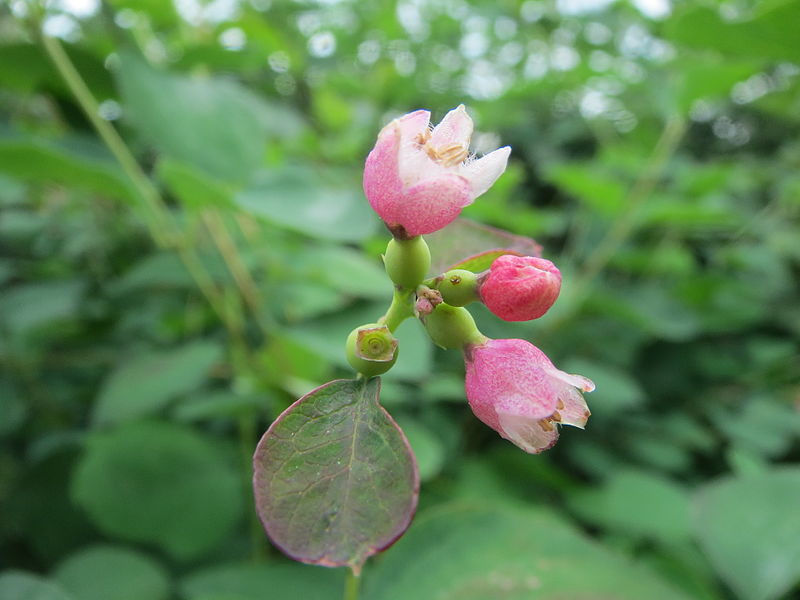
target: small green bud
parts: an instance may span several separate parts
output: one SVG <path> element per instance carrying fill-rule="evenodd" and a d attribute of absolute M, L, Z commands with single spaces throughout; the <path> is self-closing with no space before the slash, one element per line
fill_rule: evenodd
<path fill-rule="evenodd" d="M 470 271 L 462 269 L 455 269 L 445 273 L 438 287 L 440 293 L 444 302 L 452 306 L 461 307 L 479 299 L 477 288 L 477 275 Z"/>
<path fill-rule="evenodd" d="M 386 326 L 375 323 L 358 326 L 348 336 L 346 343 L 346 355 L 349 363 L 358 372 L 369 377 L 382 374 L 391 369 L 397 359 L 398 351 L 398 342 Z"/>
<path fill-rule="evenodd" d="M 403 288 L 415 289 L 425 278 L 431 265 L 431 257 L 427 243 L 420 235 L 407 240 L 401 240 L 394 238 L 389 241 L 384 257 L 384 261 L 387 274 L 394 284 Z"/>
<path fill-rule="evenodd" d="M 460 307 L 454 307 L 442 302 L 435 308 L 432 313 L 426 316 L 423 322 L 430 337 L 434 343 L 443 348 L 460 349 L 467 344 L 481 344 L 487 339 L 478 329 L 473 318 L 467 309 Z"/>

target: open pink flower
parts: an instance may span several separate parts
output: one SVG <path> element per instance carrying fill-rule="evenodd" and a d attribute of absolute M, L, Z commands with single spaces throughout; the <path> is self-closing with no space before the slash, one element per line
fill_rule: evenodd
<path fill-rule="evenodd" d="M 457 217 L 463 207 L 485 192 L 505 170 L 510 151 L 509 147 L 500 148 L 479 159 L 469 155 L 469 143 L 474 125 L 462 105 L 449 112 L 439 124 L 431 130 L 429 125 L 430 111 L 420 110 L 409 113 L 389 123 L 380 133 L 375 146 L 367 157 L 364 173 L 364 190 L 370 204 L 395 235 L 410 237 L 433 232 L 443 228 Z"/>
<path fill-rule="evenodd" d="M 557 425 L 571 425 L 582 429 L 591 415 L 581 393 L 594 390 L 593 382 L 582 376 L 568 374 L 557 369 L 543 352 L 525 340 L 517 339 L 501 339 L 465 346 L 466 374 L 465 389 L 471 408 L 479 419 L 526 452 L 539 453 L 552 447 L 559 437 Z"/>
<path fill-rule="evenodd" d="M 481 299 L 493 314 L 507 321 L 525 321 L 538 318 L 545 314 L 558 297 L 561 284 L 561 273 L 551 261 L 538 257 L 509 255 L 499 256 L 492 264 L 489 271 L 480 279 L 479 294 Z"/>

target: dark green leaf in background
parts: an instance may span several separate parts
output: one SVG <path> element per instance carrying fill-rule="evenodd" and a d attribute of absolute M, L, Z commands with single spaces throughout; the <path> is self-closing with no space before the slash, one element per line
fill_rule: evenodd
<path fill-rule="evenodd" d="M 644 598 L 655 600 L 678 600 L 687 598 L 645 569 L 591 542 L 573 530 L 559 518 L 536 509 L 496 508 L 475 508 L 445 506 L 424 516 L 368 574 L 366 600 L 394 600 L 400 598 L 435 598 L 439 600 L 487 600 L 492 597 L 507 600 L 549 600 L 602 598 L 606 600 L 640 600 Z"/>
<path fill-rule="evenodd" d="M 82 600 L 70 595 L 54 583 L 36 575 L 20 571 L 2 571 L 0 575 L 0 597 L 4 600 Z"/>
<path fill-rule="evenodd" d="M 77 599 L 84 600 L 164 600 L 169 596 L 169 581 L 163 568 L 155 561 L 140 553 L 126 548 L 111 546 L 93 546 L 70 556 L 58 566 L 53 577 L 63 588 Z"/>
<path fill-rule="evenodd" d="M 121 365 L 109 376 L 101 390 L 93 409 L 93 422 L 98 425 L 108 425 L 132 420 L 157 411 L 177 396 L 195 389 L 207 378 L 209 370 L 221 357 L 223 349 L 216 343 L 200 340 L 166 351 L 153 352 L 136 357 Z"/>
<path fill-rule="evenodd" d="M 742 477 L 729 477 L 708 485 L 699 491 L 694 501 L 694 524 L 701 546 L 723 578 L 740 597 L 746 600 L 769 600 L 781 597 L 800 581 L 800 511 L 797 506 L 800 496 L 800 468 L 787 467 Z"/>
<path fill-rule="evenodd" d="M 127 425 L 108 432 L 96 433 L 89 438 L 85 454 L 75 473 L 72 491 L 75 502 L 85 509 L 94 523 L 105 532 L 126 540 L 153 543 L 178 559 L 195 558 L 216 547 L 237 523 L 242 513 L 243 497 L 239 478 L 212 441 L 184 427 L 163 422 L 140 422 Z"/>

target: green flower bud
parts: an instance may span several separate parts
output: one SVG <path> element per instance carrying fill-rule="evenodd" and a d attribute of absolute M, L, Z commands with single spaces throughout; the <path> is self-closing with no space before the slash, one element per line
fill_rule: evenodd
<path fill-rule="evenodd" d="M 455 269 L 445 273 L 441 282 L 438 287 L 440 293 L 444 302 L 452 306 L 461 307 L 479 299 L 477 288 L 477 275 L 470 271 L 462 269 Z"/>
<path fill-rule="evenodd" d="M 346 354 L 349 364 L 358 372 L 369 377 L 385 373 L 394 365 L 398 354 L 398 342 L 386 326 L 373 323 L 360 326 L 353 330 L 348 336 L 346 343 Z"/>
<path fill-rule="evenodd" d="M 405 288 L 415 289 L 425 278 L 431 265 L 430 252 L 426 241 L 420 236 L 405 240 L 394 238 L 389 241 L 384 258 L 386 272 L 395 285 Z"/>
<path fill-rule="evenodd" d="M 480 344 L 485 342 L 487 338 L 479 331 L 472 316 L 466 308 L 456 307 L 443 303 L 437 306 L 433 312 L 424 318 L 424 324 L 429 335 L 433 342 L 442 348 L 461 349 L 467 344 Z"/>

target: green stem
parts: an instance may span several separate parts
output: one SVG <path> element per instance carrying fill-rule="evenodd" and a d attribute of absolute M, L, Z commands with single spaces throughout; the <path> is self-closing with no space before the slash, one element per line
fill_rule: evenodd
<path fill-rule="evenodd" d="M 169 219 L 168 212 L 155 187 L 144 173 L 120 136 L 110 124 L 99 116 L 99 106 L 85 82 L 66 53 L 62 45 L 54 38 L 40 33 L 39 38 L 43 47 L 88 119 L 130 180 L 141 198 L 153 236 L 158 245 L 166 245 L 168 241 Z M 41 32 L 37 27 L 37 33 Z"/>
<path fill-rule="evenodd" d="M 346 573 L 344 592 L 343 596 L 343 600 L 358 600 L 359 596 L 360 580 L 360 576 L 353 574 L 355 573 L 349 568 Z"/>
<path fill-rule="evenodd" d="M 399 325 L 407 318 L 413 317 L 413 297 L 414 291 L 406 288 L 395 288 L 391 305 L 384 316 L 379 319 L 378 323 L 386 325 L 392 333 L 396 330 Z"/>

